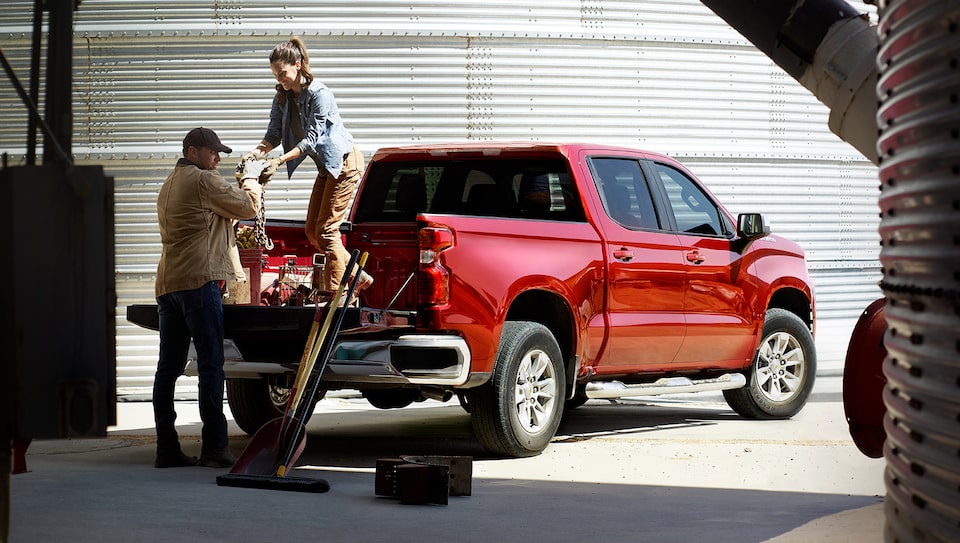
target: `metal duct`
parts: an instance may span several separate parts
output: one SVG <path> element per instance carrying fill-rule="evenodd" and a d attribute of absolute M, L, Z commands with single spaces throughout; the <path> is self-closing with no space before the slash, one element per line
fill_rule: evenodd
<path fill-rule="evenodd" d="M 935 0 L 886 1 L 880 11 L 879 93 L 881 102 L 878 114 L 881 192 L 882 288 L 887 298 L 886 317 L 890 328 L 885 339 L 888 354 L 883 366 L 888 383 L 883 396 L 888 411 L 884 424 L 888 438 L 885 446 L 887 495 L 885 537 L 887 541 L 960 541 L 960 311 L 960 137 L 960 4 Z"/>
<path fill-rule="evenodd" d="M 799 82 L 831 110 L 829 122 L 830 130 L 859 151 L 873 163 L 877 162 L 874 119 L 876 111 L 875 87 L 877 74 L 875 64 L 878 39 L 866 16 L 857 13 L 856 9 L 843 0 L 700 0 Z"/>

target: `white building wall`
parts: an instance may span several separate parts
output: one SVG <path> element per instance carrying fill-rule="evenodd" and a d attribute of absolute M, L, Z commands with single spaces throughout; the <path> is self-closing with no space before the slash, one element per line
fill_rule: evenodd
<path fill-rule="evenodd" d="M 73 153 L 78 162 L 101 164 L 116 181 L 116 221 L 118 389 L 121 394 L 146 390 L 152 381 L 158 340 L 156 334 L 128 324 L 124 318 L 126 304 L 152 302 L 152 282 L 160 247 L 155 214 L 155 193 L 180 154 L 182 135 L 197 124 L 214 128 L 235 152 L 220 164 L 228 176 L 236 160 L 262 138 L 274 90 L 267 57 L 273 46 L 295 33 L 306 39 L 315 75 L 335 92 L 346 125 L 367 157 L 379 147 L 411 143 L 475 140 L 589 141 L 650 149 L 678 157 L 734 211 L 763 211 L 776 230 L 804 246 L 817 288 L 818 344 L 821 371 L 839 371 L 852 325 L 868 303 L 880 296 L 877 169 L 827 129 L 827 109 L 697 0 L 549 0 L 537 3 L 506 1 L 359 0 L 310 2 L 225 0 L 187 3 L 180 1 L 84 0 L 75 16 Z M 0 3 L 0 45 L 24 84 L 28 82 L 33 0 Z M 0 149 L 12 164 L 24 162 L 27 115 L 11 85 L 0 85 Z M 315 172 L 305 166 L 291 179 L 271 183 L 266 200 L 269 217 L 302 219 Z"/>

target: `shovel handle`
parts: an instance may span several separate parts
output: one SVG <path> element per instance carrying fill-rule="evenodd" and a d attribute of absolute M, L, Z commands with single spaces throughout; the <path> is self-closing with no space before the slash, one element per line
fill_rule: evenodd
<path fill-rule="evenodd" d="M 310 408 L 321 382 L 323 372 L 332 352 L 335 341 L 343 322 L 346 307 L 340 311 L 335 323 L 331 327 L 332 317 L 339 305 L 344 285 L 350 284 L 346 294 L 348 301 L 352 296 L 361 277 L 360 272 L 365 264 L 369 254 L 365 252 L 357 259 L 356 250 L 345 272 L 343 280 L 334 298 L 331 302 L 330 308 L 316 343 L 316 349 L 311 352 L 311 369 L 319 358 L 321 363 L 308 392 L 308 401 L 304 404 L 299 400 L 298 405 L 306 405 Z M 278 477 L 283 477 L 289 465 L 294 462 L 295 457 L 299 456 L 297 449 L 305 430 L 304 424 L 300 423 L 293 430 L 293 435 L 285 452 L 276 473 Z M 300 420 L 306 420 L 306 413 L 299 413 L 295 410 L 292 415 Z M 355 263 L 356 271 L 352 281 L 348 278 Z"/>
<path fill-rule="evenodd" d="M 349 285 L 344 297 L 341 298 L 340 291 L 331 303 L 334 313 L 339 307 L 339 303 L 341 299 L 345 299 L 349 301 L 344 304 L 344 308 L 341 312 L 341 322 L 342 320 L 342 314 L 348 304 L 359 281 L 360 273 L 365 265 L 369 253 L 364 252 L 359 258 L 355 268 L 357 268 L 352 281 L 343 280 Z M 321 349 L 327 337 L 332 318 L 329 315 L 324 322 L 324 327 L 319 336 L 310 355 L 313 360 L 317 360 Z M 344 276 L 349 276 L 349 271 Z M 339 324 L 335 328 L 339 330 Z"/>
<path fill-rule="evenodd" d="M 306 370 L 308 365 L 308 361 L 317 337 L 324 312 L 318 302 L 317 304 L 314 316 L 304 349 L 292 389 L 284 413 L 285 415 L 291 411 L 294 406 L 294 400 L 297 396 L 296 391 L 301 390 L 305 384 L 309 374 Z M 352 265 L 352 258 L 348 266 Z"/>
<path fill-rule="evenodd" d="M 307 361 L 312 349 L 313 344 L 314 344 L 320 327 L 320 323 L 319 319 L 314 319 L 306 343 L 292 390 L 286 406 L 285 414 L 289 412 L 293 405 L 297 390 L 301 390 L 307 378 L 307 374 L 305 370 L 307 365 Z"/>
<path fill-rule="evenodd" d="M 354 250 L 344 272 L 344 275 L 333 298 L 328 304 L 322 327 L 315 319 L 311 329 L 311 334 L 308 338 L 295 381 L 287 411 L 295 413 L 303 394 L 303 389 L 312 371 L 316 360 L 317 344 L 323 342 L 328 330 L 334 314 L 345 289 L 349 282 L 350 272 L 357 263 L 359 251 Z"/>

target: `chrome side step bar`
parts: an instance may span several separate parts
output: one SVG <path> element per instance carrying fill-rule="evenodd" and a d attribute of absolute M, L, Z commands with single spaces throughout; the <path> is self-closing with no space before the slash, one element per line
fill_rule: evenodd
<path fill-rule="evenodd" d="M 740 388 L 746 386 L 746 379 L 744 375 L 737 373 L 729 373 L 710 379 L 694 380 L 684 377 L 677 377 L 661 378 L 654 382 L 628 385 L 619 381 L 599 382 L 591 382 L 586 384 L 585 392 L 587 397 L 593 399 L 611 399 L 625 397 L 653 396 L 655 395 L 712 391 Z"/>

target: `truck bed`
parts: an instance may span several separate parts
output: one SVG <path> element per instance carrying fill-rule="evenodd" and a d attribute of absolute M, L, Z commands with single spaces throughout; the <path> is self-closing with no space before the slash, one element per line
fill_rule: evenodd
<path fill-rule="evenodd" d="M 244 359 L 285 364 L 295 363 L 299 361 L 314 318 L 317 313 L 314 307 L 224 305 L 223 309 L 224 315 L 224 339 L 232 341 L 240 351 Z M 127 321 L 150 330 L 159 331 L 159 320 L 156 304 L 134 304 L 127 307 Z M 361 308 L 349 307 L 344 317 L 341 335 L 349 335 L 351 330 L 357 331 L 361 329 Z"/>

